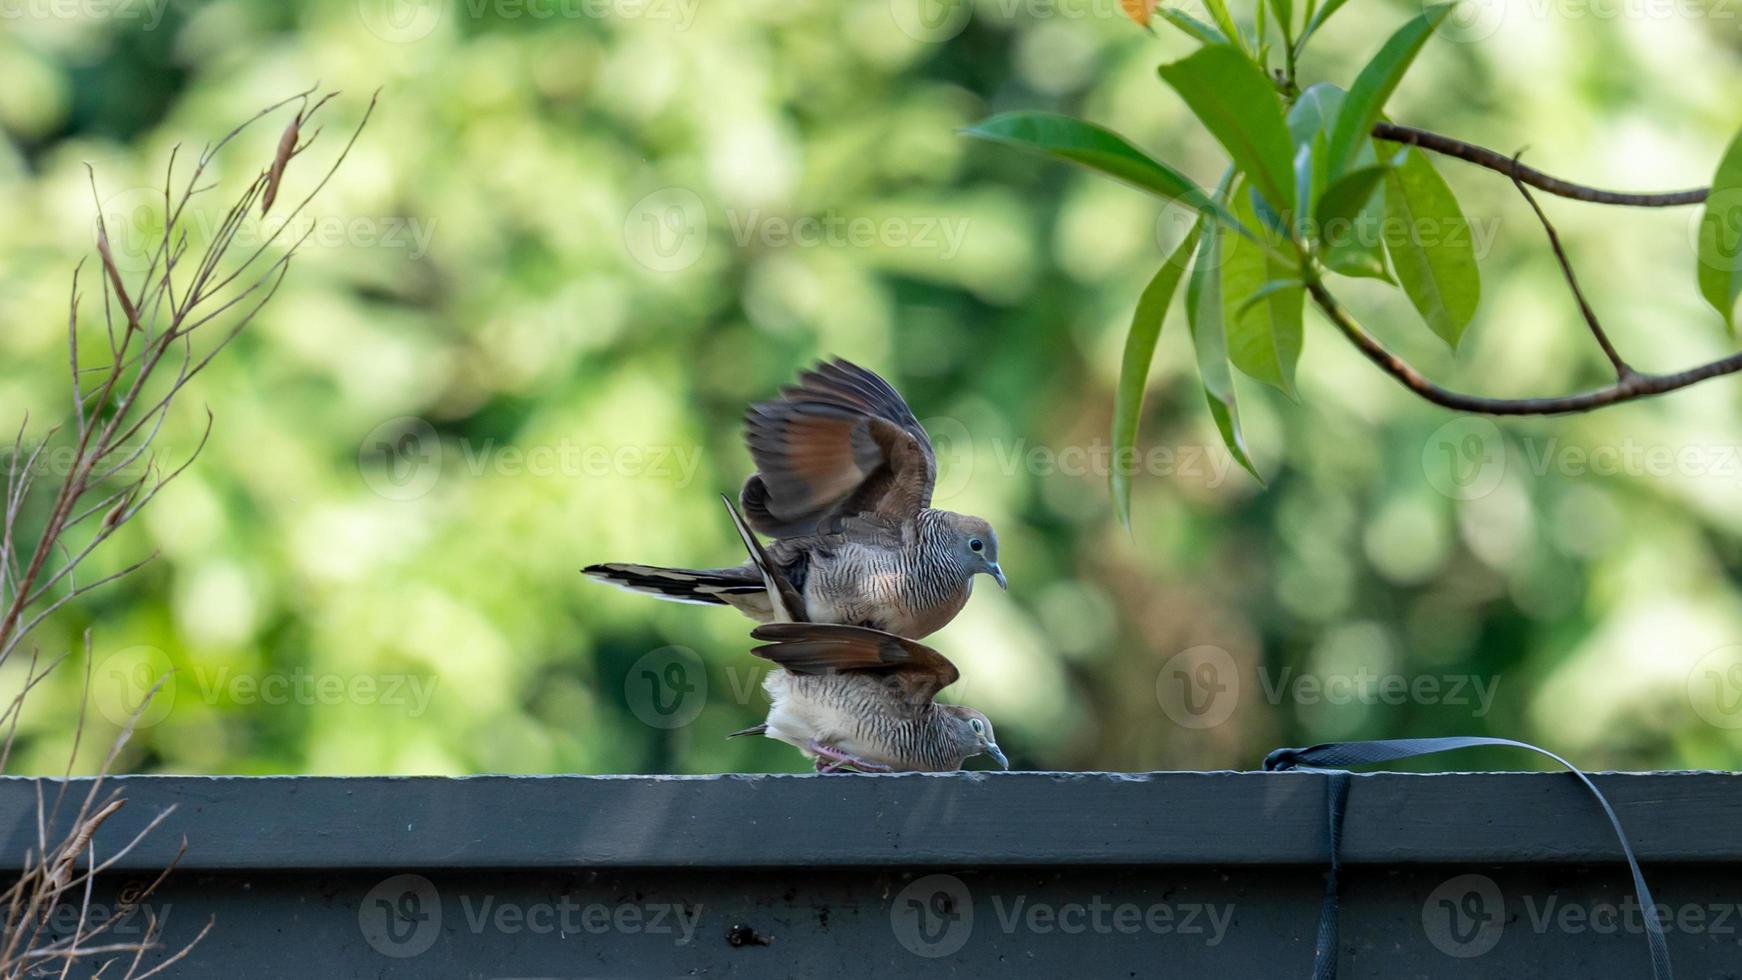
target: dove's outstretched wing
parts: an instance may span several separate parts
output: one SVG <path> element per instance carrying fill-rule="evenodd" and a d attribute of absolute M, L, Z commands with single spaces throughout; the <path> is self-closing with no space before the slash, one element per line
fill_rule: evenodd
<path fill-rule="evenodd" d="M 779 399 L 751 406 L 746 416 L 746 442 L 758 469 L 744 484 L 739 500 L 751 527 L 775 538 L 791 537 L 828 529 L 829 520 L 865 515 L 891 522 L 905 521 L 929 506 L 936 477 L 935 455 L 929 438 L 901 396 L 882 377 L 844 360 L 836 359 L 801 374 L 799 384 L 784 388 Z"/>

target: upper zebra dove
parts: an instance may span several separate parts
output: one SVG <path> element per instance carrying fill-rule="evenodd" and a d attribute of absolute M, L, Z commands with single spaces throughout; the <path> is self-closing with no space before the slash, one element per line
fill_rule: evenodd
<path fill-rule="evenodd" d="M 975 575 L 984 573 L 1008 587 L 998 560 L 998 538 L 986 520 L 929 507 L 936 476 L 935 454 L 927 434 L 899 394 L 880 376 L 837 358 L 802 374 L 798 385 L 785 387 L 779 399 L 750 407 L 746 417 L 746 443 L 759 470 L 744 483 L 740 497 L 749 525 L 774 539 L 766 548 L 773 567 L 801 595 L 812 622 L 862 626 L 917 640 L 948 624 L 967 602 Z M 728 568 L 690 569 L 620 563 L 596 564 L 583 569 L 588 576 L 676 601 L 730 605 L 762 623 L 775 619 L 760 573 L 749 562 Z"/>

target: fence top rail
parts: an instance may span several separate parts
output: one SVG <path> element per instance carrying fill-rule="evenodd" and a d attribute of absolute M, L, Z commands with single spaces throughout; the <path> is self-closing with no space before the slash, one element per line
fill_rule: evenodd
<path fill-rule="evenodd" d="M 117 866 L 124 870 L 159 870 L 187 840 L 182 868 L 192 870 L 480 869 L 1097 866 L 1188 865 L 1321 865 L 1326 861 L 1324 777 L 1312 772 L 1012 773 L 975 772 L 944 775 L 838 775 L 341 777 L 126 776 L 105 781 L 128 801 L 97 837 L 98 855 L 111 854 L 171 804 L 177 812 Z M 1619 861 L 1619 847 L 1600 810 L 1569 773 L 1359 774 L 1350 792 L 1343 845 L 1346 864 L 1583 864 Z M 1642 862 L 1742 862 L 1742 773 L 1606 773 L 1593 778 L 1615 807 Z M 0 862 L 18 868 L 36 840 L 38 785 L 51 804 L 60 780 L 0 777 Z M 67 788 L 70 811 L 90 783 L 75 779 Z"/>

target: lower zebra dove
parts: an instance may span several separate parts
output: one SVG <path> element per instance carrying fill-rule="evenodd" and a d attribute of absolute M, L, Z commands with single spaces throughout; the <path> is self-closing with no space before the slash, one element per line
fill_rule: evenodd
<path fill-rule="evenodd" d="M 782 667 L 769 673 L 763 685 L 772 700 L 766 723 L 736 734 L 758 733 L 788 743 L 815 760 L 818 772 L 832 772 L 847 767 L 870 772 L 947 772 L 959 770 L 967 759 L 985 753 L 1006 770 L 1010 766 L 985 715 L 972 707 L 936 703 L 935 695 L 958 678 L 957 668 L 945 657 L 923 644 L 862 627 L 795 622 L 762 625 L 751 636 L 767 642 L 751 652 Z"/>

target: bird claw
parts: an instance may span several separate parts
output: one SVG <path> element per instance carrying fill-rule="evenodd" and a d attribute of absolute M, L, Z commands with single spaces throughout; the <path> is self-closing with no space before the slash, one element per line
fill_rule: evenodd
<path fill-rule="evenodd" d="M 833 773 L 845 771 L 846 767 L 863 772 L 876 773 L 888 773 L 893 771 L 890 766 L 868 761 L 823 744 L 813 739 L 808 744 L 808 748 L 815 756 L 815 772 L 820 773 Z"/>

